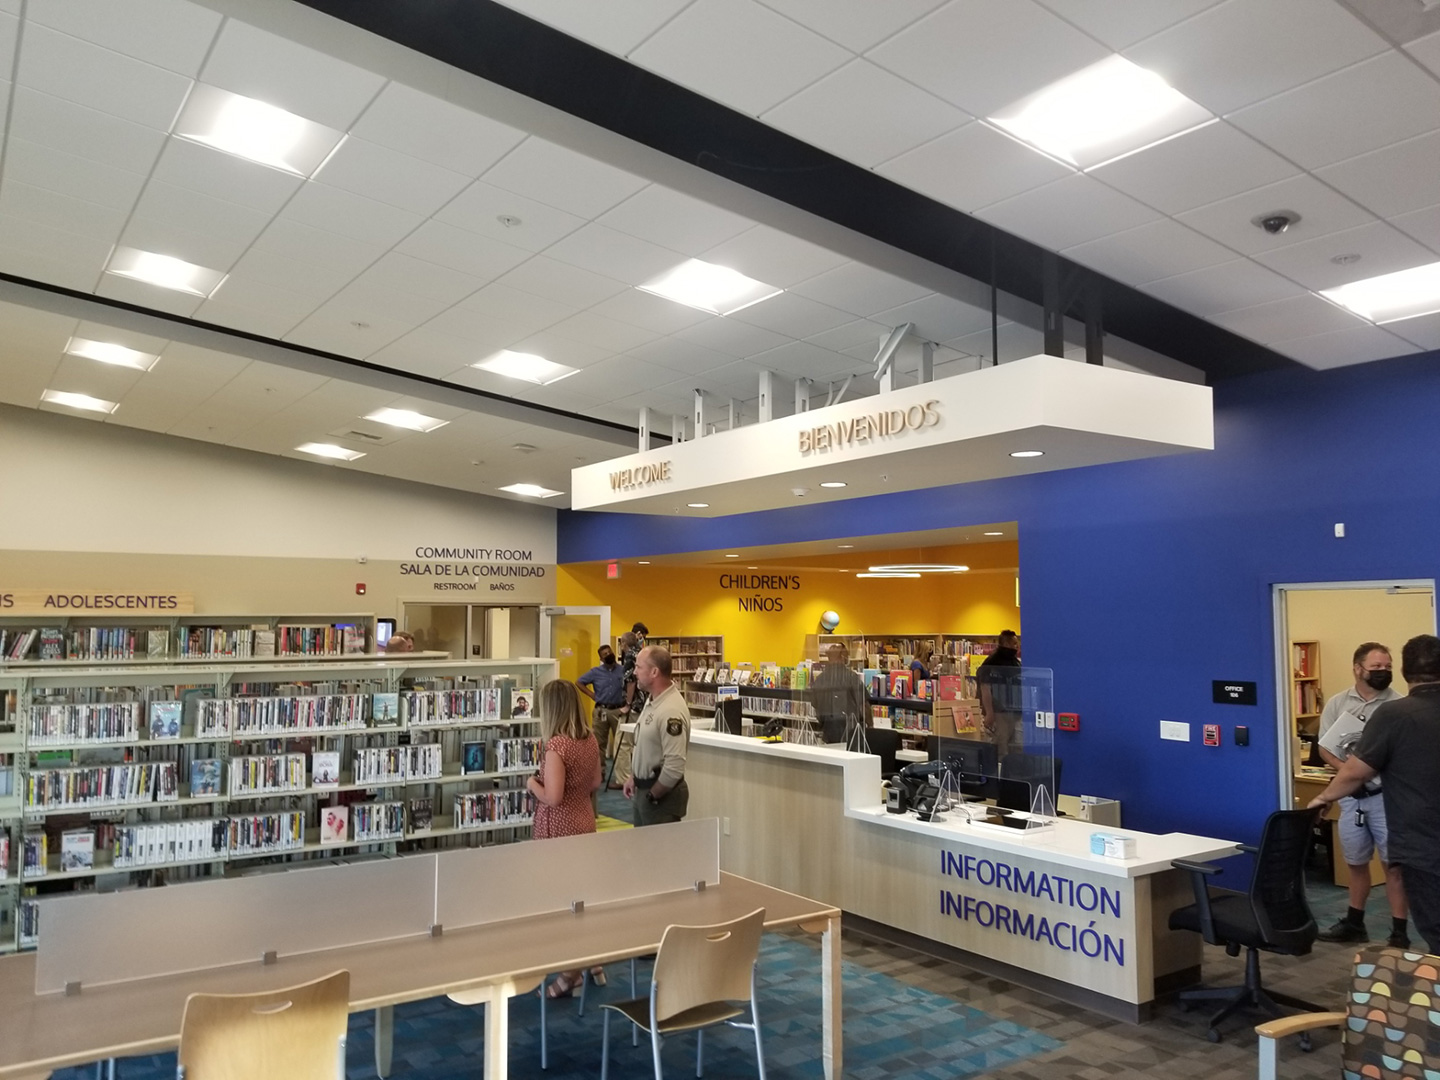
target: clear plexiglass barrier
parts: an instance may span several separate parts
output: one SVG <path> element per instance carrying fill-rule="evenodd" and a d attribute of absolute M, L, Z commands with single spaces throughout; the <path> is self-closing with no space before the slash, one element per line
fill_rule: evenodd
<path fill-rule="evenodd" d="M 576 902 L 595 905 L 693 888 L 700 880 L 713 887 L 719 883 L 719 819 L 709 818 L 664 825 L 476 849 L 439 853 L 437 920 L 446 930 L 566 909 Z"/>
<path fill-rule="evenodd" d="M 1062 763 L 1055 753 L 1055 716 L 1053 702 L 1053 673 L 1047 669 L 1012 666 L 982 666 L 960 696 L 936 702 L 928 762 L 909 765 L 901 774 L 910 810 L 923 820 L 960 821 L 1013 833 L 1035 833 L 1054 824 Z"/>
<path fill-rule="evenodd" d="M 37 951 L 36 993 L 48 993 L 260 961 L 270 952 L 278 957 L 428 934 L 436 924 L 452 929 L 564 910 L 578 900 L 595 905 L 719 883 L 719 821 L 712 818 L 665 825 L 347 864 L 332 864 L 158 888 L 58 897 L 46 901 Z"/>

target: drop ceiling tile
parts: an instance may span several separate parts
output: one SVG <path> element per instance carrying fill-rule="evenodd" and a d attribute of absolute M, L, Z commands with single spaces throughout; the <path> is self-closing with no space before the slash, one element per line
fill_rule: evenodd
<path fill-rule="evenodd" d="M 1088 176 L 1076 173 L 977 210 L 976 216 L 1008 232 L 1051 250 L 1060 250 L 1156 220 L 1161 216 L 1156 210 Z"/>
<path fill-rule="evenodd" d="M 714 317 L 677 332 L 674 336 L 681 341 L 723 354 L 729 358 L 743 358 L 775 348 L 791 340 L 783 335 L 728 318 Z"/>
<path fill-rule="evenodd" d="M 1150 282 L 1142 290 L 1180 309 L 1203 318 L 1221 312 L 1301 295 L 1305 292 L 1300 286 L 1248 259 L 1239 259 L 1185 274 Z"/>
<path fill-rule="evenodd" d="M 160 356 L 173 344 L 169 340 L 91 321 L 81 321 L 74 327 L 74 335 L 86 339 L 112 342 Z"/>
<path fill-rule="evenodd" d="M 321 228 L 314 227 L 284 216 L 273 220 L 254 243 L 253 250 L 296 262 L 301 267 L 316 265 L 342 272 L 347 282 L 380 257 L 391 245 L 375 241 L 355 238 Z M 317 291 L 326 291 L 329 283 L 321 282 L 317 287 Z"/>
<path fill-rule="evenodd" d="M 190 77 L 195 76 L 222 21 L 220 14 L 185 0 L 127 0 L 123 5 L 106 0 L 30 0 L 25 14 L 28 21 L 99 44 L 120 53 Z"/>
<path fill-rule="evenodd" d="M 547 332 L 570 338 L 612 354 L 623 352 L 655 339 L 658 335 L 651 331 L 629 324 L 606 318 L 588 311 L 584 311 L 553 325 Z"/>
<path fill-rule="evenodd" d="M 854 359 L 804 341 L 795 341 L 750 358 L 750 363 L 781 373 L 792 378 L 832 379 L 855 371 L 859 366 Z"/>
<path fill-rule="evenodd" d="M 115 365 L 102 364 L 70 356 L 63 356 L 51 376 L 50 388 L 75 393 L 83 393 L 109 401 L 122 402 L 127 393 L 142 379 L 147 378 L 147 373 Z"/>
<path fill-rule="evenodd" d="M 749 276 L 781 288 L 785 288 L 848 262 L 846 257 L 823 247 L 765 225 L 757 225 L 750 230 L 703 253 L 704 260 L 729 267 Z"/>
<path fill-rule="evenodd" d="M 193 316 L 197 321 L 277 340 L 283 339 L 304 317 L 280 305 L 266 305 L 262 307 L 240 306 L 219 297 L 203 302 Z M 307 305 L 304 312 L 308 314 L 313 305 Z"/>
<path fill-rule="evenodd" d="M 277 213 L 305 182 L 302 178 L 270 168 L 181 139 L 168 139 L 155 167 L 154 179 L 271 215 Z"/>
<path fill-rule="evenodd" d="M 191 80 L 180 75 L 33 23 L 26 28 L 24 46 L 20 52 L 17 81 L 24 86 L 155 129 L 168 130 L 188 92 Z"/>
<path fill-rule="evenodd" d="M 1431 72 L 1440 75 L 1440 31 L 1425 36 L 1405 44 L 1404 48 Z"/>
<path fill-rule="evenodd" d="M 348 130 L 385 84 L 384 78 L 276 35 L 258 29 L 232 18 L 227 20 L 202 71 L 200 80 L 231 92 L 260 99 L 337 130 Z"/>
<path fill-rule="evenodd" d="M 754 225 L 750 220 L 660 185 L 651 184 L 600 217 L 599 224 L 686 255 L 696 255 L 742 233 Z"/>
<path fill-rule="evenodd" d="M 1274 342 L 1271 347 L 1277 351 L 1311 367 L 1323 370 L 1415 353 L 1421 350 L 1406 340 L 1379 327 L 1369 325 L 1298 339 Z"/>
<path fill-rule="evenodd" d="M 519 336 L 531 335 L 577 313 L 577 308 L 497 283 L 491 283 L 460 303 L 454 315 L 458 321 L 460 311 L 473 313 L 506 325 L 520 327 Z M 438 320 L 433 328 L 449 333 Z M 445 317 L 450 317 L 453 313 L 447 312 Z"/>
<path fill-rule="evenodd" d="M 12 14 L 0 12 L 0 71 L 4 72 L 7 77 L 13 73 L 14 52 L 17 39 L 20 19 Z"/>
<path fill-rule="evenodd" d="M 389 82 L 351 130 L 352 135 L 473 179 L 494 164 L 525 137 L 524 132 L 459 106 L 395 82 Z"/>
<path fill-rule="evenodd" d="M 228 290 L 237 278 L 284 292 L 310 298 L 313 305 L 331 297 L 357 276 L 351 272 L 300 260 L 261 247 L 257 244 L 244 254 L 232 268 L 230 279 L 221 287 L 221 291 Z"/>
<path fill-rule="evenodd" d="M 435 220 L 533 252 L 541 251 L 586 223 L 585 219 L 482 182 L 476 182 L 463 191 L 435 216 Z M 520 223 L 508 225 L 501 222 L 502 217 Z"/>
<path fill-rule="evenodd" d="M 485 184 L 531 198 L 547 205 L 588 219 L 596 217 L 640 190 L 647 183 L 642 178 L 532 135 L 482 176 Z"/>
<path fill-rule="evenodd" d="M 673 334 L 714 317 L 709 314 L 633 288 L 629 288 L 593 306 L 590 310 L 599 315 L 635 325 L 662 335 Z"/>
<path fill-rule="evenodd" d="M 78 169 L 81 161 L 98 162 L 111 168 L 137 174 L 140 181 L 149 173 L 167 140 L 163 132 L 24 86 L 13 87 L 14 105 L 9 132 L 11 140 L 19 139 L 78 156 L 74 159 Z"/>
<path fill-rule="evenodd" d="M 876 321 L 861 319 L 805 338 L 811 343 L 833 351 L 844 353 L 858 346 L 863 346 L 872 357 L 877 353 L 881 342 L 893 330 L 893 326 Z"/>
<path fill-rule="evenodd" d="M 89 292 L 94 288 L 99 270 L 39 252 L 5 246 L 3 240 L 6 231 L 5 219 L 0 219 L 0 271 L 23 278 L 84 292 Z M 7 369 L 6 379 L 10 374 Z M 5 379 L 0 379 L 1 386 Z"/>
<path fill-rule="evenodd" d="M 410 332 L 369 356 L 369 361 L 382 365 L 434 378 L 446 378 L 455 371 L 479 360 L 503 347 L 511 338 L 508 330 L 496 324 L 494 334 L 488 338 L 478 334 L 462 338 L 432 330 L 426 327 Z M 472 329 L 482 318 L 473 315 Z"/>
<path fill-rule="evenodd" d="M 1308 170 L 1319 168 L 1440 128 L 1440 85 L 1400 53 L 1391 51 L 1235 113 L 1226 119 Z"/>
<path fill-rule="evenodd" d="M 534 255 L 498 279 L 501 284 L 553 300 L 576 309 L 588 308 L 629 288 L 625 283 L 542 255 Z"/>
<path fill-rule="evenodd" d="M 972 211 L 1073 174 L 1074 170 L 1032 150 L 981 123 L 973 123 L 876 167 L 878 173 L 965 213 Z"/>
<path fill-rule="evenodd" d="M 91 237 L 86 237 L 30 220 L 0 214 L 0 253 L 13 250 L 72 265 L 78 270 L 88 270 L 93 277 L 101 271 L 110 254 L 111 244 Z"/>
<path fill-rule="evenodd" d="M 1297 296 L 1212 315 L 1209 320 L 1244 337 L 1263 344 L 1350 329 L 1369 324 L 1319 297 L 1308 293 Z"/>
<path fill-rule="evenodd" d="M 1172 220 L 1163 219 L 1158 221 L 1065 250 L 1065 256 L 1127 284 L 1137 285 L 1232 260 L 1235 254 L 1213 241 Z"/>
<path fill-rule="evenodd" d="M 416 228 L 425 219 L 420 215 L 323 184 L 306 183 L 285 208 L 278 220 L 288 219 L 319 229 L 390 248 Z"/>
<path fill-rule="evenodd" d="M 125 211 L 82 200 L 7 178 L 0 188 L 0 213 L 35 221 L 79 235 L 113 243 L 118 236 L 127 216 Z"/>
<path fill-rule="evenodd" d="M 1387 43 L 1337 3 L 1314 4 L 1311 0 L 1230 0 L 1123 51 L 1128 59 L 1161 75 L 1170 85 L 1220 116 L 1386 51 Z"/>
<path fill-rule="evenodd" d="M 318 182 L 425 216 L 433 214 L 469 184 L 471 178 L 352 136 L 344 140 L 316 175 Z"/>
<path fill-rule="evenodd" d="M 425 297 L 445 306 L 449 306 L 472 294 L 487 282 L 483 279 L 430 262 L 393 251 L 384 256 L 354 281 L 355 286 L 375 289 L 378 296 L 388 292 L 403 292 Z"/>
<path fill-rule="evenodd" d="M 857 262 L 851 262 L 791 287 L 789 291 L 860 317 L 872 316 L 878 312 L 929 295 L 931 289 Z"/>
<path fill-rule="evenodd" d="M 544 330 L 521 339 L 513 345 L 516 351 L 539 355 L 550 361 L 578 369 L 582 369 L 609 357 L 615 355 L 614 351 L 580 340 L 573 336 L 559 333 L 553 325 Z"/>
<path fill-rule="evenodd" d="M 1385 325 L 1385 329 L 1426 350 L 1440 350 L 1440 314 L 1430 314 Z"/>
<path fill-rule="evenodd" d="M 556 384 L 571 394 L 580 395 L 587 403 L 586 411 L 598 404 L 610 402 L 673 381 L 676 375 L 673 370 L 647 363 L 631 355 L 610 357 L 599 361 Z M 633 424 L 637 422 L 637 416 L 631 412 L 626 418 L 626 422 Z"/>
<path fill-rule="evenodd" d="M 761 0 L 765 5 L 824 36 L 855 53 L 861 53 L 889 37 L 941 5 L 945 0 L 889 0 L 881 5 L 868 0 Z"/>
<path fill-rule="evenodd" d="M 283 340 L 355 358 L 368 358 L 415 327 L 407 320 L 380 316 L 368 311 L 359 312 L 346 304 L 331 303 L 314 312 L 285 335 Z"/>
<path fill-rule="evenodd" d="M 12 137 L 6 142 L 5 177 L 32 186 L 128 213 L 135 204 L 145 183 L 145 176 L 72 156 L 51 148 Z"/>
<path fill-rule="evenodd" d="M 359 322 L 375 322 L 377 318 L 386 323 L 397 322 L 405 325 L 405 332 L 420 326 L 451 306 L 447 301 L 406 290 L 397 289 L 388 283 L 378 283 L 363 276 L 338 292 L 323 305 L 317 309 L 317 313 L 330 311 Z M 394 337 L 373 346 L 377 350 Z"/>
<path fill-rule="evenodd" d="M 612 277 L 631 285 L 639 285 L 686 261 L 683 254 L 648 242 L 592 222 L 553 245 L 545 252 L 549 257 L 594 273 Z"/>
<path fill-rule="evenodd" d="M 1040 0 L 1046 7 L 1111 48 L 1119 51 L 1221 2 L 1220 0 L 1091 0 Z"/>
<path fill-rule="evenodd" d="M 218 305 L 263 311 L 272 310 L 277 319 L 287 322 L 286 331 L 318 308 L 323 300 L 312 294 L 283 288 L 237 273 L 232 273 L 200 308 L 197 317 L 208 321 L 206 313 Z"/>
<path fill-rule="evenodd" d="M 788 292 L 743 309 L 728 317 L 796 339 L 803 339 L 854 321 L 852 315 L 797 294 Z"/>
<path fill-rule="evenodd" d="M 135 217 L 162 219 L 179 228 L 198 233 L 211 233 L 226 238 L 244 238 L 247 245 L 268 225 L 269 217 L 263 212 L 188 189 L 151 179 L 134 208 Z"/>
<path fill-rule="evenodd" d="M 394 251 L 480 279 L 481 283 L 490 281 L 525 262 L 531 256 L 528 251 L 505 243 L 480 237 L 473 233 L 435 220 L 425 222 L 396 247 Z"/>
<path fill-rule="evenodd" d="M 936 96 L 859 57 L 761 115 L 762 121 L 807 143 L 861 166 L 872 167 L 968 123 L 972 118 Z"/>
<path fill-rule="evenodd" d="M 1089 175 L 1168 214 L 1176 214 L 1299 174 L 1300 170 L 1222 120 L 1215 122 L 1091 171 Z"/>
<path fill-rule="evenodd" d="M 750 116 L 757 116 L 851 58 L 848 51 L 752 0 L 696 0 L 629 55 L 630 61 Z"/>
<path fill-rule="evenodd" d="M 132 279 L 110 274 L 101 274 L 94 292 L 99 296 L 186 317 L 192 316 L 202 301 L 200 297 L 158 287 Z"/>
<path fill-rule="evenodd" d="M 602 7 L 586 3 L 577 4 L 554 0 L 500 0 L 505 4 L 529 17 L 554 27 L 569 35 L 621 56 L 625 55 L 686 6 L 691 0 L 610 0 Z"/>
<path fill-rule="evenodd" d="M 1109 50 L 1031 0 L 1010 0 L 1002 5 L 985 0 L 953 0 L 933 14 L 917 22 L 867 53 L 867 58 L 977 117 L 986 117 L 1058 79 L 1105 58 Z"/>
<path fill-rule="evenodd" d="M 254 237 L 238 229 L 222 230 L 213 226 L 199 231 L 184 228 L 172 220 L 159 216 L 155 217 L 135 215 L 131 217 L 120 237 L 121 245 L 178 258 L 210 269 L 227 272 L 253 241 Z"/>
<path fill-rule="evenodd" d="M 1349 199 L 1307 174 L 1303 174 L 1177 215 L 1178 220 L 1243 254 L 1252 255 L 1370 223 L 1374 217 Z M 1254 219 L 1278 210 L 1287 210 L 1300 214 L 1300 219 L 1283 233 L 1271 234 L 1253 223 Z"/>
<path fill-rule="evenodd" d="M 990 325 L 992 316 L 989 311 L 950 297 L 933 294 L 875 314 L 874 319 L 889 328 L 909 322 L 914 324 L 916 333 L 925 340 L 939 342 L 974 332 Z"/>
<path fill-rule="evenodd" d="M 1392 217 L 1434 205 L 1436 188 L 1433 177 L 1440 174 L 1440 132 L 1433 132 L 1317 170 L 1317 176 L 1381 217 Z"/>
<path fill-rule="evenodd" d="M 1257 255 L 1256 260 L 1312 290 L 1320 290 L 1434 261 L 1434 254 L 1396 229 L 1381 221 Z M 1338 265 L 1332 261 L 1337 255 L 1360 254 L 1360 261 Z"/>
<path fill-rule="evenodd" d="M 656 340 L 630 350 L 626 355 L 668 371 L 670 379 L 685 378 L 732 363 L 734 358 L 673 337 Z"/>
<path fill-rule="evenodd" d="M 1440 204 L 1415 212 L 1390 219 L 1390 224 L 1429 247 L 1432 251 L 1440 253 Z"/>

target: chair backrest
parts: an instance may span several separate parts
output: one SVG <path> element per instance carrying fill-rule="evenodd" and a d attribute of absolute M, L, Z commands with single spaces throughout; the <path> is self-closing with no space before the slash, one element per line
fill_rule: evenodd
<path fill-rule="evenodd" d="M 1361 950 L 1355 956 L 1351 990 L 1347 1000 L 1347 1021 L 1342 1032 L 1342 1062 L 1346 1075 L 1373 1076 L 1429 1076 L 1440 1072 L 1440 998 L 1436 985 L 1440 978 L 1440 957 L 1395 949 L 1374 947 Z"/>
<path fill-rule="evenodd" d="M 1007 779 L 1027 782 L 1031 789 L 1032 806 L 1036 787 L 1043 786 L 1048 789 L 1050 808 L 1058 806 L 1058 798 L 1062 760 L 1047 754 L 1035 754 L 1016 751 L 1007 754 L 1000 760 L 999 771 L 1001 776 Z M 1029 811 L 1030 806 L 1024 808 Z"/>
<path fill-rule="evenodd" d="M 1305 889 L 1305 862 L 1313 824 L 1319 810 L 1278 810 L 1267 817 L 1256 856 L 1249 894 L 1256 922 L 1265 944 L 1283 952 L 1306 952 L 1317 936 L 1317 927 L 1307 901 Z"/>
<path fill-rule="evenodd" d="M 882 775 L 897 772 L 897 754 L 901 741 L 901 733 L 892 729 L 873 728 L 866 731 L 866 737 L 870 751 L 880 757 Z"/>
<path fill-rule="evenodd" d="M 654 964 L 655 1014 L 659 1022 L 699 1005 L 720 1001 L 748 1001 L 751 996 L 751 978 L 763 930 L 765 910 L 761 908 L 734 921 L 708 926 L 669 926 L 666 930 Z"/>
<path fill-rule="evenodd" d="M 187 1000 L 183 1017 L 178 1061 L 186 1080 L 267 1080 L 282 1076 L 289 1080 L 333 1080 L 344 1076 L 343 1041 L 347 1029 L 350 973 L 343 970 L 312 982 L 281 990 L 251 994 L 192 994 Z"/>

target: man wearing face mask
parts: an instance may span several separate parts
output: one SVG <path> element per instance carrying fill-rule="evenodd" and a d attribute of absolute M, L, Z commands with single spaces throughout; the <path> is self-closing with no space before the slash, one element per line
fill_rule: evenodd
<path fill-rule="evenodd" d="M 1347 915 L 1319 934 L 1321 940 L 1340 942 L 1368 941 L 1369 937 L 1364 921 L 1365 906 L 1371 889 L 1369 863 L 1377 849 L 1386 873 L 1386 892 L 1392 915 L 1392 929 L 1386 944 L 1400 948 L 1409 947 L 1407 904 L 1399 866 L 1391 866 L 1388 855 L 1388 831 L 1380 777 L 1375 777 L 1353 795 L 1339 799 L 1340 814 L 1336 824 L 1341 851 L 1349 871 L 1349 907 Z M 1319 722 L 1319 748 L 1321 756 L 1338 771 L 1360 741 L 1367 720 L 1379 705 L 1401 697 L 1391 686 L 1393 661 L 1389 649 L 1377 642 L 1365 642 L 1356 649 L 1353 658 L 1354 685 L 1327 701 Z"/>
<path fill-rule="evenodd" d="M 602 766 L 605 758 L 609 756 L 611 735 L 617 735 L 625 703 L 626 674 L 610 645 L 601 645 L 597 651 L 601 663 L 580 676 L 577 683 L 581 691 L 595 702 L 592 715 L 592 728 L 599 744 Z"/>

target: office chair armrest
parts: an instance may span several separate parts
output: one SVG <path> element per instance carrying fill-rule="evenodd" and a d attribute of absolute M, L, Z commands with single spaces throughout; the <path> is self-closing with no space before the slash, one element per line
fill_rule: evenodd
<path fill-rule="evenodd" d="M 1187 871 L 1190 875 L 1203 940 L 1211 945 L 1221 944 L 1215 932 L 1211 904 L 1211 899 L 1205 877 L 1219 875 L 1223 868 L 1211 864 L 1195 862 L 1187 860 L 1172 860 L 1172 867 Z"/>
<path fill-rule="evenodd" d="M 1347 1018 L 1347 1014 L 1342 1012 L 1319 1012 L 1294 1015 L 1270 1021 L 1256 1026 L 1255 1031 L 1262 1038 L 1280 1039 L 1306 1031 L 1343 1024 Z"/>
<path fill-rule="evenodd" d="M 1244 844 L 1237 844 L 1236 847 L 1238 852 L 1256 855 L 1259 853 L 1259 848 L 1256 846 Z"/>
<path fill-rule="evenodd" d="M 1194 862 L 1187 860 L 1172 860 L 1172 868 L 1180 869 L 1209 876 L 1219 875 L 1224 868 L 1211 864 Z"/>

